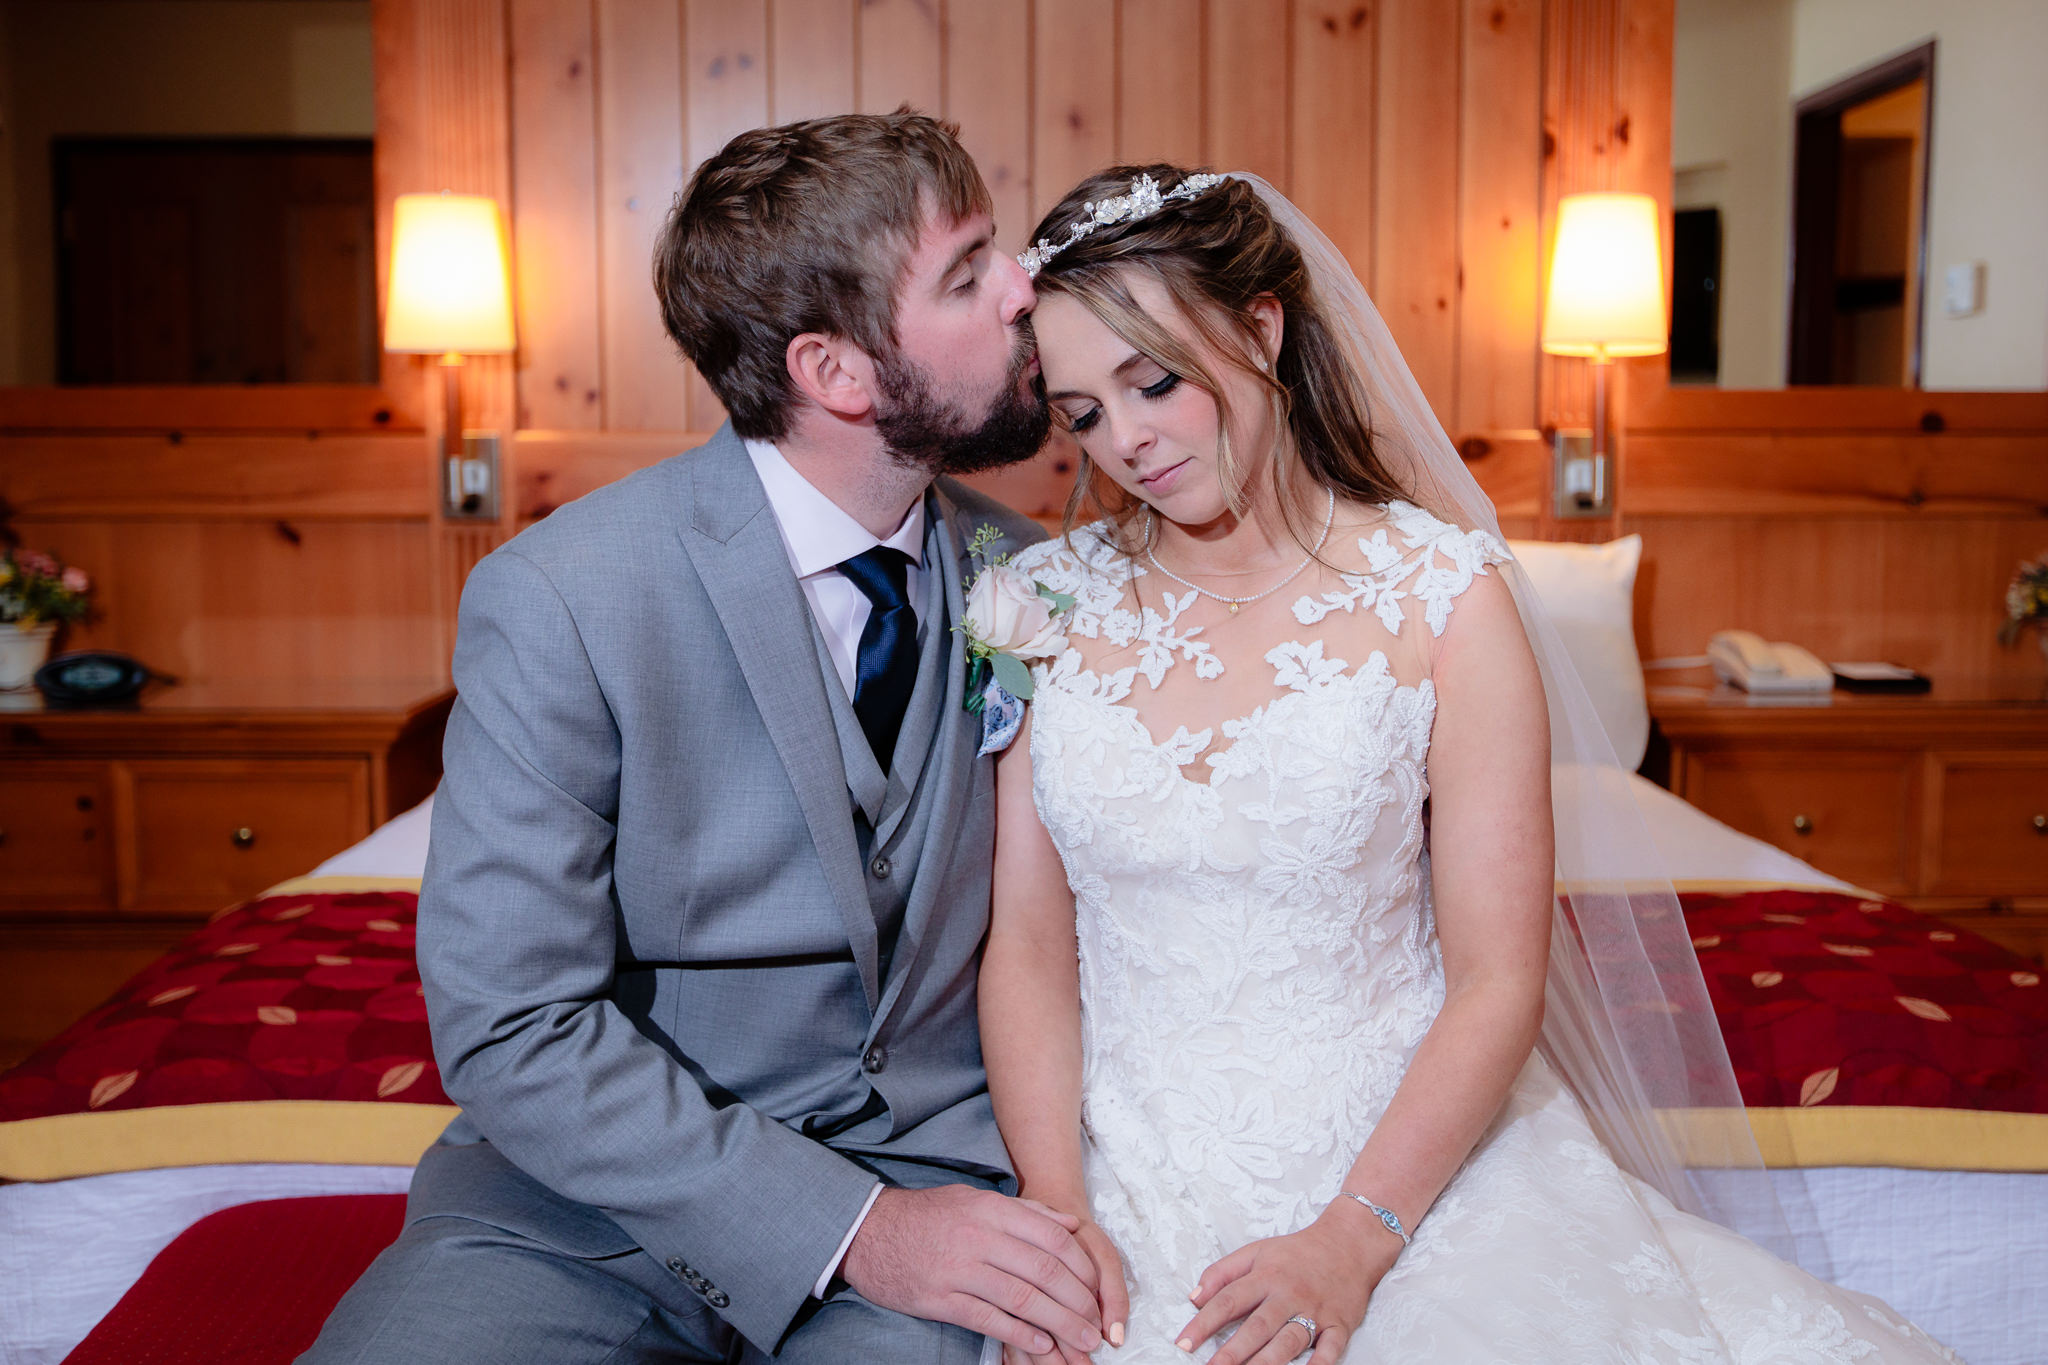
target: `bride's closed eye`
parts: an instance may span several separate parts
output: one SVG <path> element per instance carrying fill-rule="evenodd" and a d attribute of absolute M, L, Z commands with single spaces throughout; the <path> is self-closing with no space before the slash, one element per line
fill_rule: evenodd
<path fill-rule="evenodd" d="M 1140 394 L 1147 399 L 1156 401 L 1169 395 L 1182 382 L 1181 377 L 1167 371 L 1160 379 L 1139 389 Z M 1070 417 L 1068 423 L 1070 432 L 1078 436 L 1091 429 L 1100 420 L 1101 408 L 1096 406 L 1079 415 Z"/>

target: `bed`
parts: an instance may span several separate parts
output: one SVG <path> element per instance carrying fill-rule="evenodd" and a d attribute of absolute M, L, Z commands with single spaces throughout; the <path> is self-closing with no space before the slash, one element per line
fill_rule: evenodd
<path fill-rule="evenodd" d="M 0 1177 L 19 1182 L 0 1187 L 0 1365 L 54 1364 L 85 1339 L 81 1359 L 136 1361 L 110 1323 L 135 1331 L 137 1299 L 163 1262 L 203 1232 L 195 1256 L 211 1265 L 234 1240 L 238 1211 L 307 1217 L 354 1207 L 357 1228 L 392 1219 L 414 1161 L 452 1114 L 433 1066 L 411 953 L 412 910 L 425 857 L 431 799 L 300 878 L 225 913 L 129 983 L 116 997 L 0 1080 Z M 1809 1199 L 1787 1209 L 1824 1229 L 1840 1282 L 1883 1297 L 1978 1365 L 2035 1365 L 2048 1358 L 2048 1332 L 2024 1315 L 2048 1272 L 2048 997 L 2034 965 L 2001 947 L 1861 891 L 1716 821 L 1639 777 L 1610 776 L 1631 783 L 1649 827 L 1641 871 L 1673 876 L 1748 1105 L 1770 1110 L 1766 1164 L 1799 1176 Z M 1640 757 L 1649 726 L 1628 615 L 1636 552 L 1627 540 L 1603 547 L 1517 547 L 1573 651 L 1624 761 Z M 235 1359 L 290 1359 L 274 1345 Z"/>
<path fill-rule="evenodd" d="M 29 1365 L 62 1360 L 178 1234 L 211 1213 L 261 1200 L 402 1193 L 414 1158 L 452 1113 L 434 1078 L 410 964 L 410 906 L 424 859 L 429 801 L 298 880 L 213 922 L 104 1007 L 0 1082 L 0 1174 L 39 1177 L 0 1189 L 0 1362 Z M 1973 1365 L 2041 1361 L 2044 1334 L 2017 1311 L 2048 1270 L 2048 1007 L 2027 1012 L 2025 998 L 2047 995 L 2024 959 L 1852 888 L 1723 825 L 1637 778 L 1656 853 L 1673 869 L 1749 1102 L 1805 1110 L 1832 1123 L 1795 1132 L 1798 1150 L 1766 1152 L 1773 1166 L 1800 1167 L 1842 1283 L 1882 1296 L 1953 1345 Z M 1899 962 L 1911 941 L 1931 935 L 1964 984 L 2003 975 L 2006 1011 L 1979 1023 L 2006 1040 L 1989 1071 L 1913 1058 L 1911 1040 L 1881 1039 L 1899 1056 L 1839 1066 L 1823 1094 L 1799 1048 L 1838 1062 L 1857 995 L 1899 997 L 1898 980 L 1944 974 L 1940 963 Z M 202 998 L 225 991 L 198 1023 L 211 1033 L 175 1046 L 192 1075 L 169 1083 L 130 1075 L 160 1041 L 136 1036 L 136 1016 Z M 1834 1013 L 1787 1030 L 1782 1007 L 1753 997 L 1815 968 L 1796 964 L 1831 947 L 1857 949 L 1823 985 Z M 309 1028 L 347 1035 L 299 1046 L 345 1060 L 337 1068 L 270 1054 L 277 1077 L 256 1086 L 233 1064 L 252 1056 L 251 1039 Z M 1984 1003 L 1950 984 L 1922 984 L 1895 1015 L 1930 1029 Z M 40 1080 L 74 1087 L 73 1100 L 27 1093 Z M 391 1031 L 377 1038 L 340 1018 L 351 1011 Z M 326 991 L 319 1008 L 305 1008 L 307 990 Z"/>

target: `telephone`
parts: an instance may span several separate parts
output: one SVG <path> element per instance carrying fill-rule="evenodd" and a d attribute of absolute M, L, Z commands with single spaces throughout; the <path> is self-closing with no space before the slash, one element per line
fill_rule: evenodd
<path fill-rule="evenodd" d="M 1751 693 L 1826 693 L 1834 687 L 1833 671 L 1808 651 L 1788 643 L 1769 643 L 1750 631 L 1726 630 L 1716 633 L 1709 642 L 1708 657 L 1717 676 Z"/>

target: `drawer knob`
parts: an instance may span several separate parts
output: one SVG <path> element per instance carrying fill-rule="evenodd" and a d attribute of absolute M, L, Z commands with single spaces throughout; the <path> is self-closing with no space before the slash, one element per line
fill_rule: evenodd
<path fill-rule="evenodd" d="M 2031 825 L 2034 831 L 2038 834 L 2048 835 L 2048 813 L 2038 813 L 2032 816 Z"/>
<path fill-rule="evenodd" d="M 1792 826 L 1795 832 L 1802 836 L 1810 835 L 1814 828 L 1814 822 L 1807 816 L 1803 814 L 1796 814 L 1792 820 Z"/>
<path fill-rule="evenodd" d="M 255 840 L 255 833 L 251 827 L 243 826 L 233 831 L 231 838 L 234 845 L 238 848 L 248 848 L 252 846 Z"/>

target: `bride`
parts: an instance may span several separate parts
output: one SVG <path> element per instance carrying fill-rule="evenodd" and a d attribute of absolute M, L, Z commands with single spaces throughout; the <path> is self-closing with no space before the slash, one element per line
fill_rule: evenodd
<path fill-rule="evenodd" d="M 1063 648 L 1036 664 L 1026 730 L 999 761 L 994 909 L 979 997 L 990 1093 L 1025 1195 L 1073 1215 L 1102 1276 L 1103 1361 L 1178 1361 L 1192 1351 L 1222 1365 L 1357 1362 L 1931 1362 L 1955 1357 L 1874 1299 L 1834 1287 L 1709 1220 L 1715 1190 L 1686 1167 L 1756 1168 L 1753 1140 L 1707 1120 L 1740 1104 L 1670 889 L 1619 883 L 1642 833 L 1579 686 L 1473 485 L 1341 255 L 1257 178 L 1122 167 L 1082 182 L 1046 219 L 1029 253 L 1047 398 L 1085 456 L 1065 535 L 1023 552 L 1013 564 L 1072 603 Z"/>

